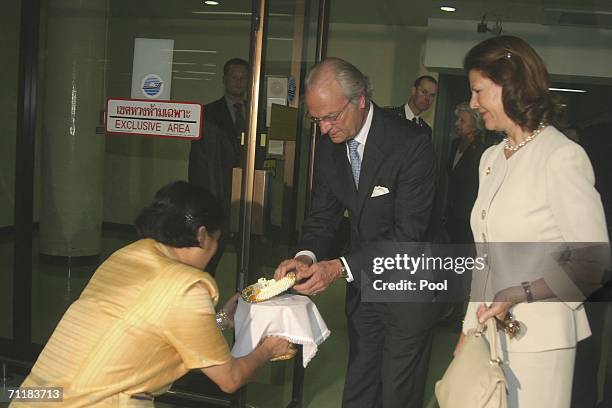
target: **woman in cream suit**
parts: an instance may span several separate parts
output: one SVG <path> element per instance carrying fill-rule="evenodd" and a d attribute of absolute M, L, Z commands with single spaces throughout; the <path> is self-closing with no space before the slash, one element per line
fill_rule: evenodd
<path fill-rule="evenodd" d="M 455 354 L 460 352 L 465 334 L 480 322 L 503 321 L 509 312 L 521 325 L 520 334 L 511 339 L 506 333 L 501 335 L 501 348 L 504 360 L 503 368 L 509 384 L 508 397 L 510 407 L 531 408 L 549 407 L 565 408 L 570 406 L 576 343 L 590 335 L 590 328 L 581 302 L 591 283 L 598 282 L 600 269 L 583 269 L 584 265 L 603 267 L 609 261 L 608 240 L 602 204 L 594 186 L 593 170 L 584 150 L 553 127 L 555 105 L 548 91 L 548 73 L 539 55 L 523 40 L 509 36 L 498 36 L 484 41 L 472 48 L 465 58 L 464 66 L 469 76 L 472 95 L 470 105 L 480 111 L 487 129 L 504 132 L 507 139 L 483 153 L 479 168 L 479 191 L 471 216 L 471 227 L 480 255 L 486 258 L 486 268 L 473 272 L 471 299 Z M 599 263 L 592 262 L 593 253 Z"/>

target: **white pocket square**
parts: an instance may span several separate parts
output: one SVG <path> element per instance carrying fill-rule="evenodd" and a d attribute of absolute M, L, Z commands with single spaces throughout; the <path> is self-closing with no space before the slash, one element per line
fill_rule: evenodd
<path fill-rule="evenodd" d="M 375 186 L 371 195 L 371 197 L 376 197 L 384 195 L 389 193 L 389 189 L 383 186 Z"/>

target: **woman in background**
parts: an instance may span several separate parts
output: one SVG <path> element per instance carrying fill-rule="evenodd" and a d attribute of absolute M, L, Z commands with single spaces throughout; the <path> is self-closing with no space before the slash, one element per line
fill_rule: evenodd
<path fill-rule="evenodd" d="M 455 125 L 455 132 L 458 137 L 452 141 L 449 164 L 447 220 L 446 224 L 451 244 L 469 244 L 474 242 L 470 224 L 470 215 L 478 190 L 478 167 L 484 148 L 482 140 L 484 125 L 477 109 L 473 109 L 465 102 L 461 102 L 455 109 L 456 120 Z"/>
<path fill-rule="evenodd" d="M 174 381 L 193 369 L 199 369 L 226 392 L 234 392 L 253 377 L 256 370 L 275 357 L 295 353 L 287 341 L 269 336 L 250 354 L 237 360 L 232 357 L 218 324 L 232 324 L 236 301 L 233 297 L 224 307 L 224 312 L 216 317 L 214 308 L 218 300 L 218 290 L 214 278 L 203 270 L 216 251 L 224 214 L 219 204 L 206 189 L 180 181 L 166 185 L 156 193 L 153 203 L 142 210 L 135 223 L 141 239 L 115 252 L 97 270 L 79 298 L 68 309 L 21 387 L 63 387 L 63 407 L 118 406 L 153 406 L 153 397 L 167 391 Z M 26 404 L 13 402 L 10 407 Z M 40 401 L 31 405 L 40 408 Z"/>
<path fill-rule="evenodd" d="M 479 255 L 486 257 L 487 263 L 485 270 L 473 271 L 471 299 L 464 321 L 463 332 L 476 328 L 478 321 L 493 324 L 495 320 L 504 321 L 510 312 L 521 325 L 520 336 L 512 338 L 507 334 L 501 335 L 501 348 L 504 361 L 503 368 L 509 384 L 509 403 L 510 407 L 531 408 L 549 407 L 566 408 L 570 405 L 576 343 L 591 334 L 581 300 L 586 295 L 578 290 L 580 280 L 588 281 L 587 271 L 572 254 L 565 260 L 548 258 L 543 254 L 551 245 L 560 248 L 570 247 L 575 243 L 608 243 L 608 238 L 601 200 L 594 187 L 594 177 L 591 165 L 583 149 L 553 127 L 555 105 L 548 90 L 549 77 L 542 59 L 524 40 L 510 36 L 497 36 L 484 41 L 472 48 L 465 58 L 464 66 L 469 76 L 472 96 L 469 104 L 480 111 L 487 129 L 505 133 L 506 139 L 501 143 L 486 150 L 480 161 L 478 195 L 471 214 L 471 225 L 475 241 L 480 244 Z M 455 354 L 460 352 L 464 336 L 462 332 Z"/>

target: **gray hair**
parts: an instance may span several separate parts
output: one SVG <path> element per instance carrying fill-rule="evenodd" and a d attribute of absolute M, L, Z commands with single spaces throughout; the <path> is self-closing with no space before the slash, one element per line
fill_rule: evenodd
<path fill-rule="evenodd" d="M 484 123 L 479 111 L 476 109 L 472 109 L 467 102 L 462 102 L 457 105 L 455 109 L 455 116 L 459 116 L 460 113 L 464 112 L 468 112 L 472 116 L 475 121 L 476 131 L 477 129 L 478 134 L 482 134 L 485 128 Z"/>
<path fill-rule="evenodd" d="M 369 78 L 366 76 L 353 65 L 343 59 L 332 57 L 324 60 L 315 65 L 308 73 L 305 79 L 305 89 L 308 91 L 321 73 L 323 71 L 327 69 L 331 70 L 344 95 L 348 100 L 352 101 L 360 95 L 364 95 L 368 102 L 371 98 L 373 89 Z"/>

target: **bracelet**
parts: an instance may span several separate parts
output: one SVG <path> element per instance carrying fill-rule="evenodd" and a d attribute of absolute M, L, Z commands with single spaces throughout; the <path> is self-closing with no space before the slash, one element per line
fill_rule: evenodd
<path fill-rule="evenodd" d="M 534 301 L 530 283 L 526 281 L 521 283 L 522 286 L 526 296 L 526 299 L 527 303 L 531 303 Z"/>
<path fill-rule="evenodd" d="M 216 312 L 215 318 L 217 327 L 222 331 L 230 327 L 229 320 L 227 314 L 224 310 L 222 310 L 217 313 Z"/>

